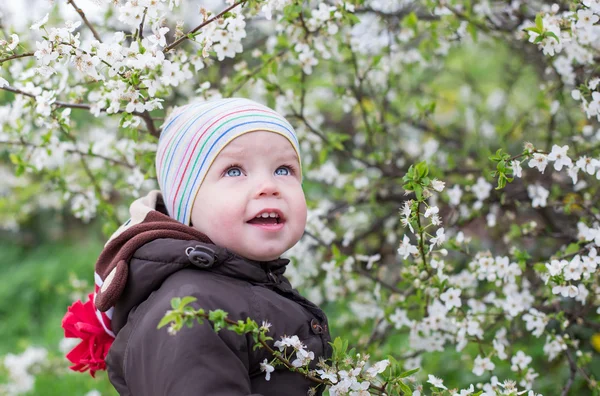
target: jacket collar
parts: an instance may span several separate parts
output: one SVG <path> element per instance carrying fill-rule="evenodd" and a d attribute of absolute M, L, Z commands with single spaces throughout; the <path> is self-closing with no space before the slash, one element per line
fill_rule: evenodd
<path fill-rule="evenodd" d="M 165 265 L 174 264 L 178 267 L 196 267 L 200 269 L 222 274 L 231 277 L 257 283 L 269 283 L 274 281 L 272 274 L 278 278 L 284 273 L 289 260 L 284 258 L 280 258 L 270 261 L 257 261 L 248 259 L 238 255 L 225 248 L 209 243 L 195 241 L 172 239 L 157 239 L 139 248 L 132 258 L 165 263 Z M 132 265 L 129 271 L 135 271 Z"/>

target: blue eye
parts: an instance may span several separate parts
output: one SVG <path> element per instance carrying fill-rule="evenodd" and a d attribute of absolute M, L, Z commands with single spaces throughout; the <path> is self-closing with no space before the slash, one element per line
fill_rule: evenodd
<path fill-rule="evenodd" d="M 241 169 L 237 167 L 231 167 L 226 171 L 225 175 L 230 177 L 234 177 L 241 176 L 242 174 Z"/>
<path fill-rule="evenodd" d="M 292 174 L 292 173 L 291 169 L 287 166 L 282 166 L 278 168 L 277 168 L 275 172 L 276 175 L 281 176 L 287 176 Z"/>

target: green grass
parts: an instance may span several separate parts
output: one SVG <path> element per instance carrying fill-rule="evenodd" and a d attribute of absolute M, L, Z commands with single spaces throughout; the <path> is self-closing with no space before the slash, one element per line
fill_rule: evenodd
<path fill-rule="evenodd" d="M 96 259 L 102 248 L 102 242 L 85 237 L 75 240 L 42 244 L 32 248 L 20 246 L 0 241 L 0 251 L 2 276 L 0 280 L 0 315 L 2 319 L 0 327 L 0 358 L 8 353 L 20 354 L 29 346 L 41 346 L 47 349 L 49 354 L 49 364 L 36 378 L 36 386 L 30 395 L 83 395 L 93 389 L 97 389 L 104 395 L 116 395 L 103 372 L 95 380 L 88 374 L 73 373 L 68 370 L 69 362 L 58 349 L 59 342 L 63 339 L 62 318 L 67 308 L 73 301 L 70 277 L 87 281 L 87 291 L 93 291 L 93 270 Z M 6 373 L 0 373 L 0 383 L 6 382 Z"/>

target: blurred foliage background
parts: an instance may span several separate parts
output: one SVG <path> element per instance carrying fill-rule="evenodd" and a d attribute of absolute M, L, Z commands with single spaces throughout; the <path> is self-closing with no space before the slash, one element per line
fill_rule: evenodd
<path fill-rule="evenodd" d="M 29 346 L 40 346 L 48 349 L 49 359 L 36 378 L 35 388 L 30 395 L 84 395 L 94 390 L 103 395 L 116 395 L 106 377 L 106 373 L 100 372 L 95 379 L 89 376 L 68 372 L 68 363 L 60 346 L 64 336 L 60 323 L 67 307 L 92 289 L 94 263 L 106 239 L 102 229 L 103 219 L 98 219 L 86 224 L 72 217 L 68 210 L 43 209 L 35 208 L 19 226 L 1 233 L 0 254 L 0 356 L 21 353 Z M 536 95 L 540 81 L 526 60 L 510 56 L 510 49 L 498 42 L 488 42 L 479 45 L 452 50 L 444 70 L 436 75 L 420 76 L 425 81 L 432 80 L 418 87 L 439 98 L 435 111 L 441 114 L 454 111 L 462 91 L 467 87 L 484 98 L 499 87 L 511 94 L 510 103 L 518 103 L 518 110 L 525 112 L 538 101 L 545 100 Z M 507 134 L 492 137 L 481 136 L 477 140 L 471 135 L 445 136 L 449 145 L 454 141 L 462 141 L 465 156 L 478 149 L 489 153 L 495 149 L 499 138 L 508 150 L 518 151 L 531 132 L 514 126 L 514 118 L 505 121 Z M 477 382 L 478 378 L 466 369 L 461 359 L 462 353 L 448 351 L 428 355 L 422 365 L 444 379 L 447 384 L 459 384 Z M 335 304 L 325 304 L 323 308 L 331 318 L 332 336 L 343 335 L 356 345 L 369 345 L 364 336 L 370 334 L 374 324 L 368 321 L 361 327 L 357 327 L 355 322 L 346 320 L 351 313 L 345 300 Z M 22 197 L 21 204 L 25 206 L 31 200 L 43 201 L 45 188 L 32 179 L 31 183 L 12 188 L 11 193 Z M 407 335 L 389 337 L 384 344 L 368 349 L 373 358 L 381 359 L 390 354 L 394 355 L 407 340 Z M 569 373 L 565 365 L 559 377 L 542 375 L 536 381 L 537 389 L 545 395 L 558 394 L 557 384 L 564 383 Z M 316 185 L 310 185 L 307 192 L 307 199 L 314 202 L 329 192 Z M 543 360 L 543 339 L 532 339 L 536 348 L 528 347 L 528 351 L 537 353 L 532 358 Z M 3 212 L 18 211 L 20 207 L 9 207 L 8 196 L 0 196 L 0 207 Z M 0 161 L 8 172 L 12 172 L 9 159 L 5 156 Z M 0 91 L 0 104 L 12 99 L 11 95 Z M 510 376 L 510 364 L 506 363 L 498 372 Z M 572 395 L 585 394 L 585 388 L 574 387 Z M 600 360 L 596 357 L 597 362 L 595 375 L 600 377 Z M 0 384 L 7 375 L 0 370 Z"/>

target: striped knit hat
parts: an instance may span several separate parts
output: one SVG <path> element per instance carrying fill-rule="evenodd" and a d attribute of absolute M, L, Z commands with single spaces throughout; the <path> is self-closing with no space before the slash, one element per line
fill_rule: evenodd
<path fill-rule="evenodd" d="M 272 109 L 251 100 L 242 98 L 227 98 L 192 104 L 177 108 L 165 122 L 158 144 L 156 156 L 156 168 L 158 181 L 166 207 L 171 218 L 189 226 L 193 203 L 201 185 L 212 163 L 224 147 L 235 138 L 247 133 L 257 131 L 266 131 L 279 134 L 287 138 L 294 148 L 300 160 L 298 139 L 293 128 L 286 119 Z"/>

